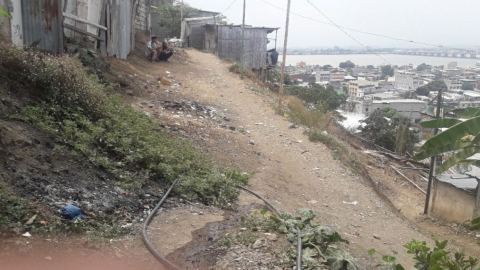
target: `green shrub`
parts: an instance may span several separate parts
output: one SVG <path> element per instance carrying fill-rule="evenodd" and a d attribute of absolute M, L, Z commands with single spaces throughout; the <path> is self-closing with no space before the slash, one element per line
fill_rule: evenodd
<path fill-rule="evenodd" d="M 224 206 L 238 197 L 237 184 L 245 185 L 249 176 L 240 177 L 238 172 L 232 177 L 227 179 L 220 168 L 214 166 L 210 157 L 195 149 L 187 140 L 175 139 L 156 122 L 144 114 L 136 111 L 130 106 L 123 103 L 119 97 L 110 94 L 111 86 L 101 84 L 96 76 L 88 75 L 79 62 L 66 57 L 55 57 L 33 52 L 27 52 L 12 47 L 0 46 L 0 75 L 7 80 L 20 82 L 25 86 L 32 101 L 21 113 L 12 117 L 28 122 L 61 139 L 74 156 L 85 157 L 93 164 L 115 175 L 119 184 L 127 188 L 140 188 L 148 178 L 168 185 L 179 177 L 182 181 L 175 190 L 189 198 L 201 200 L 206 203 Z"/>
<path fill-rule="evenodd" d="M 79 61 L 85 66 L 88 67 L 93 65 L 95 59 L 89 53 L 81 52 L 80 53 L 78 57 Z"/>
<path fill-rule="evenodd" d="M 0 230 L 8 230 L 18 226 L 17 222 L 18 223 L 23 223 L 27 217 L 30 211 L 30 207 L 26 201 L 9 193 L 6 187 L 6 183 L 2 181 L 1 175 L 0 177 Z"/>

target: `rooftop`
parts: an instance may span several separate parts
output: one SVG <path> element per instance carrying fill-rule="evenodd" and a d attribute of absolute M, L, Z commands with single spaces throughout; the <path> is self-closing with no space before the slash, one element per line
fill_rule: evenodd
<path fill-rule="evenodd" d="M 425 101 L 421 101 L 416 99 L 399 99 L 397 100 L 387 100 L 377 101 L 373 101 L 373 103 L 411 103 L 426 104 L 426 102 Z"/>
<path fill-rule="evenodd" d="M 245 29 L 263 29 L 267 30 L 267 33 L 270 33 L 279 29 L 281 28 L 279 27 L 261 27 L 249 26 L 245 26 Z M 231 25 L 213 24 L 206 24 L 202 26 L 205 27 L 216 27 L 214 26 L 221 27 L 231 27 L 229 28 L 238 27 L 242 27 L 242 25 Z"/>
<path fill-rule="evenodd" d="M 440 181 L 449 184 L 458 188 L 466 191 L 470 194 L 475 194 L 478 183 L 478 179 L 472 176 L 457 174 L 441 174 L 434 177 Z"/>

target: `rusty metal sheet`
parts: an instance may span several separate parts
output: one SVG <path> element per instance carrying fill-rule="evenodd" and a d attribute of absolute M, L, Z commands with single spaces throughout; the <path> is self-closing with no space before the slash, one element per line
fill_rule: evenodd
<path fill-rule="evenodd" d="M 38 0 L 34 1 L 26 0 L 21 0 L 22 8 L 22 14 L 24 45 L 27 47 L 37 44 L 36 48 L 40 50 L 51 52 L 63 52 L 63 46 L 62 7 L 61 0 Z"/>

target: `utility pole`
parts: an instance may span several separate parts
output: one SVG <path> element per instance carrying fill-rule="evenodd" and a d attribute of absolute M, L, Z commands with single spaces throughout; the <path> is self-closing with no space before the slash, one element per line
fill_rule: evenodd
<path fill-rule="evenodd" d="M 182 0 L 181 3 L 180 11 L 181 13 L 181 23 L 183 20 L 183 13 L 184 5 L 184 1 Z"/>
<path fill-rule="evenodd" d="M 287 14 L 286 19 L 285 38 L 284 38 L 283 59 L 282 65 L 280 82 L 279 95 L 278 109 L 280 110 L 281 109 L 283 94 L 284 87 L 285 71 L 285 66 L 287 49 L 288 41 L 289 21 L 290 11 L 291 0 L 288 0 Z"/>
<path fill-rule="evenodd" d="M 431 157 L 430 167 L 428 183 L 426 198 L 424 211 L 424 215 L 427 215 L 429 210 L 429 203 L 431 192 L 432 185 L 433 181 L 433 175 L 434 173 L 436 156 L 432 156 L 434 157 Z M 437 96 L 437 102 L 436 119 L 440 119 L 440 115 L 442 100 L 442 93 L 443 89 L 440 89 Z M 432 136 L 436 136 L 438 132 L 438 128 L 434 128 L 434 135 Z"/>
<path fill-rule="evenodd" d="M 241 80 L 245 79 L 244 78 L 244 66 L 245 42 L 245 23 L 246 5 L 246 0 L 244 0 L 243 11 L 243 16 L 242 33 L 242 47 L 241 72 Z"/>

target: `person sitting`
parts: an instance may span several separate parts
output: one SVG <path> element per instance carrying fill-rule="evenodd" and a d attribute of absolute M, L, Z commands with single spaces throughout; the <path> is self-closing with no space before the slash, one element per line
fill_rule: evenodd
<path fill-rule="evenodd" d="M 163 61 L 167 62 L 169 58 L 173 55 L 173 50 L 171 46 L 170 46 L 165 42 L 163 42 L 162 45 L 162 50 L 160 54 L 159 55 L 158 59 L 159 61 Z"/>
<path fill-rule="evenodd" d="M 157 59 L 161 54 L 163 50 L 163 46 L 157 41 L 157 37 L 156 36 L 152 36 L 151 41 L 148 42 L 146 46 L 145 54 L 147 58 L 150 62 L 157 61 L 159 61 Z"/>

